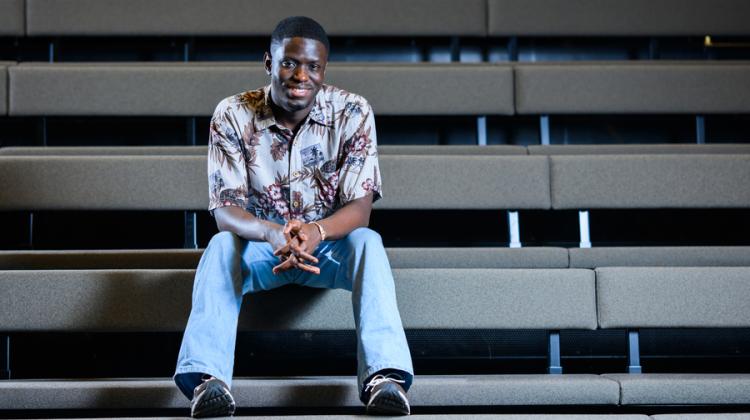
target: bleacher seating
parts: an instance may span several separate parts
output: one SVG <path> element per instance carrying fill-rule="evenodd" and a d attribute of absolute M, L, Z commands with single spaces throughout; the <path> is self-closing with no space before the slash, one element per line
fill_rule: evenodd
<path fill-rule="evenodd" d="M 544 63 L 520 64 L 514 66 L 516 89 L 516 111 L 520 114 L 547 114 L 654 113 L 681 113 L 700 114 L 746 112 L 750 109 L 750 65 L 745 62 L 657 62 Z"/>
<path fill-rule="evenodd" d="M 662 0 L 658 1 L 638 0 L 623 2 L 615 0 L 580 0 L 568 1 L 524 0 L 488 0 L 488 34 L 492 36 L 563 36 L 567 35 L 582 36 L 668 36 L 713 34 L 718 35 L 747 35 L 747 28 L 744 20 L 750 13 L 747 3 L 740 0 L 723 0 L 715 2 L 693 1 L 687 8 L 685 3 L 678 0 Z"/>
<path fill-rule="evenodd" d="M 397 0 L 388 0 L 375 3 L 364 0 L 330 0 L 325 3 L 266 0 L 249 3 L 238 0 L 222 0 L 208 4 L 199 0 L 163 0 L 156 2 L 141 0 L 126 4 L 114 0 L 81 0 L 63 3 L 52 0 L 26 0 L 28 9 L 28 36 L 59 35 L 118 35 L 122 36 L 145 35 L 206 35 L 210 36 L 245 35 L 268 36 L 278 21 L 289 15 L 291 10 L 319 21 L 330 35 L 393 36 L 417 35 L 422 36 L 451 35 L 480 36 L 486 34 L 485 0 L 468 0 L 462 3 L 461 13 L 455 13 L 455 3 L 450 0 L 411 0 L 405 3 Z"/>
<path fill-rule="evenodd" d="M 39 115 L 119 115 L 210 116 L 213 112 L 217 97 L 223 97 L 266 84 L 266 76 L 260 63 L 136 63 L 124 64 L 88 63 L 84 64 L 62 63 L 23 63 L 9 68 L 10 100 L 10 115 L 17 116 Z M 365 96 L 379 115 L 438 115 L 513 114 L 513 81 L 512 68 L 506 65 L 406 64 L 367 64 L 334 63 L 327 68 L 327 82 L 336 85 L 347 86 L 349 90 Z M 424 92 L 432 86 L 441 86 L 440 90 L 431 92 L 430 101 L 424 101 Z M 454 107 L 454 103 L 464 103 L 461 108 Z"/>
<path fill-rule="evenodd" d="M 25 4 L 24 0 L 3 0 L 0 4 L 0 36 L 23 36 L 25 33 L 25 12 L 24 8 Z"/>
<path fill-rule="evenodd" d="M 398 217 L 413 212 L 435 221 L 486 231 L 479 219 L 483 214 L 508 221 L 508 232 L 484 232 L 498 240 L 463 247 L 389 239 L 387 251 L 395 278 L 400 312 L 407 332 L 426 333 L 435 348 L 449 346 L 453 331 L 505 331 L 512 342 L 524 342 L 513 333 L 541 333 L 546 347 L 542 369 L 518 374 L 485 367 L 463 372 L 454 355 L 437 359 L 442 364 L 458 363 L 457 374 L 420 370 L 409 394 L 416 417 L 528 419 L 749 419 L 750 413 L 750 352 L 739 344 L 723 359 L 739 363 L 726 370 L 688 364 L 656 372 L 640 365 L 643 331 L 690 331 L 695 334 L 750 329 L 750 243 L 683 244 L 680 236 L 667 245 L 588 243 L 588 211 L 748 211 L 750 201 L 750 138 L 730 125 L 731 143 L 706 142 L 704 116 L 747 118 L 750 113 L 750 56 L 743 46 L 750 35 L 750 3 L 742 0 L 567 0 L 353 0 L 307 1 L 177 0 L 0 0 L 0 219 L 29 218 L 29 245 L 0 250 L 0 362 L 0 379 L 0 417 L 145 416 L 187 414 L 187 401 L 164 374 L 141 377 L 12 376 L 13 340 L 31 336 L 84 334 L 91 337 L 145 333 L 164 336 L 182 333 L 189 313 L 193 275 L 207 238 L 196 239 L 197 221 L 207 207 L 205 131 L 218 100 L 268 83 L 257 55 L 235 51 L 238 61 L 195 61 L 192 49 L 201 42 L 264 45 L 275 23 L 292 12 L 318 19 L 345 53 L 329 62 L 327 82 L 366 96 L 383 126 L 395 125 L 404 130 L 378 132 L 384 198 L 375 204 L 375 215 L 393 214 L 385 223 L 402 224 Z M 34 249 L 35 215 L 59 213 L 167 214 L 185 224 L 185 249 L 101 249 L 95 240 L 88 249 Z M 241 377 L 234 380 L 233 393 L 243 414 L 319 414 L 342 419 L 361 410 L 353 376 L 329 375 Z M 239 323 L 240 333 L 271 333 L 351 332 L 353 322 L 348 292 L 291 286 L 246 297 Z M 555 118 L 696 118 L 696 144 L 687 144 L 681 134 L 669 133 L 661 144 L 631 144 L 614 133 L 609 145 L 589 137 L 576 144 L 550 144 L 550 117 Z M 67 147 L 46 147 L 50 121 L 76 121 L 78 129 L 111 121 L 158 121 L 167 117 L 186 124 L 193 137 L 181 143 L 134 141 L 139 146 L 123 146 L 102 133 L 95 144 L 76 140 L 74 128 Z M 591 365 L 569 369 L 576 334 L 586 334 L 582 341 L 612 337 L 618 356 L 593 352 L 586 360 L 615 359 L 618 370 Z M 129 61 L 107 59 L 107 43 L 131 42 L 147 50 L 154 39 L 171 41 L 172 59 L 135 53 Z M 458 142 L 439 134 L 437 144 L 411 144 L 409 135 L 441 125 L 462 130 Z M 716 60 L 702 37 L 737 37 L 740 53 Z M 659 41 L 668 44 L 681 36 L 692 49 L 697 38 L 703 50 L 659 61 Z M 560 241 L 519 234 L 523 232 L 546 216 L 544 228 L 581 233 Z M 67 41 L 88 45 L 92 57 L 64 62 Z M 576 50 L 578 42 L 609 43 L 615 57 Z M 489 134 L 530 131 L 533 135 L 488 145 Z M 487 345 L 489 364 L 499 359 L 488 340 L 459 346 L 459 351 Z M 5 148 L 2 128 L 8 126 L 22 137 Z M 536 57 L 535 43 L 548 46 L 560 41 L 555 51 Z M 520 61 L 519 47 L 531 52 Z"/>

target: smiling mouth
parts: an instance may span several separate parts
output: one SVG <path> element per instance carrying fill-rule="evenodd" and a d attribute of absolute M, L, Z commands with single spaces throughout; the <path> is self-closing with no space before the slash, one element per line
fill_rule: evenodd
<path fill-rule="evenodd" d="M 305 97 L 309 95 L 309 94 L 312 90 L 311 88 L 303 87 L 287 87 L 287 91 L 289 92 L 289 96 L 296 97 Z"/>

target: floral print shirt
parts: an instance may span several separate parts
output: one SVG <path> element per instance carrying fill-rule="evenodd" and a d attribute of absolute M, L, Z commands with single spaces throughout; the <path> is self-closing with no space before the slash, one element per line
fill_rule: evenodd
<path fill-rule="evenodd" d="M 373 111 L 367 101 L 360 96 L 329 85 L 323 85 L 314 100 L 313 107 L 296 134 L 276 122 L 270 106 L 270 86 L 230 96 L 219 103 L 211 119 L 208 155 L 209 211 L 226 206 L 239 206 L 257 217 L 282 223 L 292 219 L 308 222 L 325 218 L 350 201 L 372 194 L 374 201 L 381 197 L 381 180 L 378 163 L 376 134 Z"/>

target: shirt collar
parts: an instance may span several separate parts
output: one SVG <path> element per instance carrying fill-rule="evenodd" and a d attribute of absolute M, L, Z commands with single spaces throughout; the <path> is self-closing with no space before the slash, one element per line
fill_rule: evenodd
<path fill-rule="evenodd" d="M 272 126 L 277 124 L 270 105 L 270 91 L 271 85 L 268 85 L 263 88 L 263 102 L 255 111 L 254 120 L 256 131 L 264 130 Z M 325 95 L 326 85 L 323 85 L 316 95 L 313 106 L 308 116 L 309 119 L 320 124 L 327 126 L 331 125 L 329 114 L 329 106 L 325 99 Z"/>

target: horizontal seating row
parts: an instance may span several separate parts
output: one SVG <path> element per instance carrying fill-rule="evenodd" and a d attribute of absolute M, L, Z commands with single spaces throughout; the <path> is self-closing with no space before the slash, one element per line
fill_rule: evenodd
<path fill-rule="evenodd" d="M 277 21 L 289 14 L 289 10 L 318 19 L 332 36 L 547 36 L 566 35 L 581 36 L 706 35 L 748 35 L 746 23 L 750 18 L 750 7 L 741 0 L 698 1 L 661 0 L 655 3 L 646 0 L 628 1 L 609 0 L 605 1 L 580 0 L 565 2 L 546 0 L 446 0 L 372 1 L 330 0 L 323 4 L 288 0 L 263 0 L 250 3 L 239 0 L 214 1 L 210 6 L 199 0 L 135 0 L 127 6 L 116 0 L 71 0 L 62 2 L 53 0 L 3 0 L 0 5 L 2 35 L 28 36 L 188 35 L 224 36 L 228 35 L 267 36 Z"/>
<path fill-rule="evenodd" d="M 750 326 L 750 284 L 746 281 L 750 267 L 651 267 L 615 267 L 592 269 L 395 269 L 396 289 L 404 326 L 408 329 L 482 328 L 501 329 L 540 329 L 544 330 L 614 328 L 713 328 Z M 0 319 L 4 332 L 29 331 L 180 331 L 188 317 L 193 270 L 24 270 L 0 272 L 0 287 L 7 291 L 0 306 Z M 533 405 L 750 404 L 750 374 L 580 374 L 564 375 L 526 375 L 426 376 L 417 381 L 410 394 L 414 406 Z M 181 407 L 185 404 L 169 380 L 103 380 L 53 381 L 11 380 L 0 383 L 0 409 L 119 408 Z M 246 296 L 240 320 L 240 330 L 267 330 L 352 329 L 349 292 L 291 286 Z M 240 379 L 235 382 L 235 396 L 242 407 L 359 406 L 350 377 L 312 378 Z M 123 393 L 141 395 L 145 398 L 122 398 Z"/>
<path fill-rule="evenodd" d="M 718 420 L 747 420 L 750 416 L 746 413 L 680 413 L 678 414 L 661 414 L 648 416 L 640 414 L 529 414 L 525 415 L 507 414 L 412 414 L 410 418 L 421 419 L 456 420 L 579 420 L 646 420 L 650 419 L 657 420 L 676 420 L 685 419 Z M 351 414 L 353 415 L 314 415 L 296 416 L 295 418 L 307 420 L 325 419 L 338 420 L 351 420 L 362 419 L 361 415 Z M 259 415 L 250 417 L 240 416 L 233 416 L 239 419 L 278 420 L 278 416 L 265 416 Z M 143 420 L 154 420 L 157 418 L 137 417 Z"/>
<path fill-rule="evenodd" d="M 616 405 L 630 406 L 647 405 L 747 405 L 750 380 L 747 375 L 731 374 L 646 374 L 642 375 L 608 374 L 604 375 L 572 374 L 568 375 L 487 375 L 419 376 L 408 394 L 412 407 L 459 406 L 529 406 Z M 186 400 L 170 380 L 141 379 L 137 380 L 103 380 L 0 381 L 0 395 L 8 397 L 0 401 L 0 409 L 146 409 L 185 408 Z M 274 379 L 234 379 L 232 392 L 239 407 L 269 408 L 310 407 L 360 407 L 354 377 L 305 377 Z M 726 419 L 747 420 L 750 415 L 727 416 L 702 414 L 691 417 L 654 416 L 665 420 L 669 418 Z M 650 418 L 646 416 L 613 416 L 614 419 Z M 536 416 L 513 416 L 512 420 L 537 419 Z M 568 418 L 555 415 L 554 420 Z M 575 415 L 575 419 L 590 417 Z M 595 419 L 608 417 L 590 416 Z"/>
<path fill-rule="evenodd" d="M 384 154 L 380 159 L 386 199 L 380 200 L 374 206 L 383 209 L 586 209 L 609 208 L 746 208 L 750 205 L 750 158 L 750 154 L 737 154 L 509 155 L 406 155 Z M 197 155 L 125 155 L 89 156 L 0 155 L 0 177 L 6 185 L 0 192 L 0 210 L 202 210 L 206 208 L 206 157 Z M 163 181 L 158 184 L 152 183 L 155 178 Z"/>
<path fill-rule="evenodd" d="M 418 377 L 408 394 L 412 406 L 556 405 L 616 405 L 619 400 L 619 387 L 616 381 L 594 375 L 529 375 L 433 376 Z M 15 381 L 0 381 L 0 394 L 9 396 L 0 400 L 0 409 L 62 409 L 185 408 L 186 399 L 169 380 Z M 232 393 L 239 407 L 273 408 L 284 407 L 362 407 L 357 395 L 355 377 L 308 377 L 283 379 L 233 379 Z"/>
<path fill-rule="evenodd" d="M 750 246 L 681 246 L 677 247 L 633 247 L 567 248 L 545 247 L 511 248 L 472 247 L 454 248 L 385 248 L 392 268 L 593 268 L 613 266 L 654 267 L 713 267 L 750 266 Z M 196 269 L 203 249 L 163 249 L 159 250 L 122 250 L 0 251 L 0 270 L 99 269 Z"/>
<path fill-rule="evenodd" d="M 603 267 L 594 270 L 576 269 L 394 269 L 400 310 L 405 328 L 416 329 L 473 328 L 516 329 L 552 329 L 641 328 L 673 328 L 750 327 L 750 298 L 749 267 Z M 3 331 L 182 331 L 189 309 L 194 270 L 166 270 L 5 270 L 0 272 L 0 287 L 5 291 L 0 312 Z M 249 296 L 250 303 L 240 322 L 241 330 L 346 330 L 353 325 L 348 292 L 291 288 L 271 291 Z"/>
<path fill-rule="evenodd" d="M 492 415 L 482 414 L 412 414 L 412 418 L 418 419 L 425 418 L 443 420 L 561 420 L 644 420 L 650 419 L 661 420 L 696 419 L 715 420 L 747 420 L 750 415 L 743 413 L 715 413 L 687 414 L 681 413 L 679 414 L 664 414 L 647 416 L 638 414 L 540 414 L 530 415 L 496 414 Z M 307 415 L 305 416 L 297 416 L 296 418 L 308 420 L 322 419 L 341 420 L 350 420 L 361 419 L 362 415 L 327 415 L 323 416 Z M 243 419 L 251 418 L 258 420 L 278 420 L 276 416 L 254 416 L 250 417 L 236 416 L 234 418 Z M 144 420 L 154 420 L 154 418 L 138 417 Z"/>
<path fill-rule="evenodd" d="M 422 63 L 387 64 L 330 63 L 326 81 L 362 95 L 370 101 L 377 115 L 493 115 L 663 113 L 679 114 L 750 113 L 750 64 L 743 61 L 689 62 L 627 62 L 480 64 Z M 56 115 L 167 116 L 210 116 L 220 98 L 268 84 L 268 80 L 260 63 L 76 63 L 24 63 L 0 67 L 8 78 L 7 105 L 8 116 Z"/>
<path fill-rule="evenodd" d="M 511 329 L 595 329 L 597 325 L 593 271 L 581 269 L 394 269 L 400 312 L 406 329 L 480 328 Z M 28 331 L 182 331 L 189 315 L 194 270 L 15 270 L 0 272 L 0 289 L 5 291 L 0 311 L 2 329 L 9 332 Z M 349 291 L 290 287 L 247 296 L 246 312 L 240 318 L 240 330 L 349 330 L 354 325 Z M 731 268 L 713 268 L 717 270 L 727 270 Z"/>
<path fill-rule="evenodd" d="M 474 145 L 400 145 L 382 144 L 378 146 L 378 155 L 451 155 L 537 155 L 545 156 L 556 155 L 656 155 L 673 154 L 677 155 L 696 154 L 704 155 L 719 154 L 750 154 L 750 144 L 633 144 L 611 145 L 533 145 L 529 146 L 499 145 L 478 146 Z M 119 156 L 123 155 L 146 156 L 207 156 L 207 146 L 72 146 L 44 147 L 33 146 L 29 147 L 0 147 L 0 156 Z"/>

